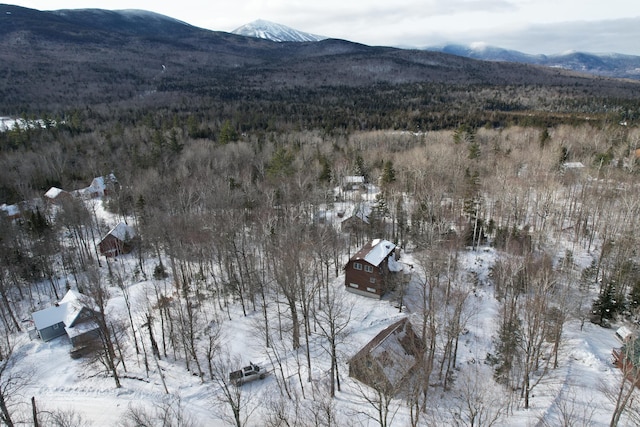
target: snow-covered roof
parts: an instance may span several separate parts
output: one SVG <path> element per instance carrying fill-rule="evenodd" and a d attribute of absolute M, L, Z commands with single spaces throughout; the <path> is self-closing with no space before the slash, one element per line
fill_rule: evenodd
<path fill-rule="evenodd" d="M 346 176 L 343 178 L 343 182 L 346 184 L 352 183 L 353 184 L 364 183 L 365 181 L 364 176 Z"/>
<path fill-rule="evenodd" d="M 375 239 L 363 248 L 364 250 L 369 244 L 370 246 L 366 253 L 361 255 L 364 260 L 372 265 L 377 266 L 395 249 L 395 244 L 383 239 Z"/>
<path fill-rule="evenodd" d="M 405 317 L 386 328 L 379 333 L 354 356 L 349 363 L 353 364 L 366 357 L 369 357 L 369 362 L 376 363 L 381 371 L 392 386 L 397 386 L 403 379 L 417 361 L 417 353 L 420 346 L 419 339 L 415 334 L 407 317 Z M 364 382 L 374 380 L 374 378 L 357 378 Z"/>
<path fill-rule="evenodd" d="M 621 326 L 621 327 L 617 329 L 616 334 L 617 337 L 624 342 L 625 342 L 633 335 L 633 331 L 629 328 L 626 326 Z"/>
<path fill-rule="evenodd" d="M 95 330 L 99 328 L 98 324 L 93 321 L 84 322 L 79 324 L 72 327 L 65 327 L 65 331 L 70 338 L 74 338 L 83 334 L 87 332 Z"/>
<path fill-rule="evenodd" d="M 4 212 L 7 216 L 12 217 L 20 214 L 20 209 L 18 205 L 17 204 L 9 205 L 3 204 L 1 205 L 0 206 L 0 210 Z"/>
<path fill-rule="evenodd" d="M 563 168 L 568 169 L 578 169 L 583 168 L 585 167 L 583 163 L 581 162 L 566 162 L 563 164 Z"/>
<path fill-rule="evenodd" d="M 136 236 L 134 229 L 125 223 L 121 222 L 115 226 L 107 235 L 111 235 L 124 242 L 127 238 L 132 238 Z"/>
<path fill-rule="evenodd" d="M 106 188 L 108 183 L 116 183 L 117 179 L 113 173 L 111 174 L 94 178 L 89 188 L 103 193 Z"/>
<path fill-rule="evenodd" d="M 411 349 L 406 349 L 402 344 L 407 333 L 406 329 L 407 321 L 398 324 L 390 335 L 389 335 L 371 350 L 371 356 L 377 360 L 385 376 L 391 384 L 397 385 L 416 362 L 416 357 L 412 354 Z"/>
<path fill-rule="evenodd" d="M 395 244 L 383 239 L 375 239 L 363 246 L 350 260 L 363 260 L 375 266 L 379 266 L 383 260 L 387 258 L 395 248 Z"/>
<path fill-rule="evenodd" d="M 49 197 L 47 198 L 53 199 L 57 198 L 60 194 L 65 193 L 65 191 L 59 188 L 55 187 L 51 187 L 45 194 L 45 197 Z"/>
<path fill-rule="evenodd" d="M 104 177 L 97 177 L 92 180 L 92 181 L 89 187 L 98 191 L 103 191 L 106 187 Z"/>
<path fill-rule="evenodd" d="M 348 220 L 352 218 L 357 218 L 368 224 L 369 224 L 369 217 L 371 214 L 372 210 L 371 206 L 367 203 L 358 203 L 349 207 L 345 212 L 345 217 L 343 220 L 343 222 Z"/>
<path fill-rule="evenodd" d="M 73 323 L 82 310 L 83 305 L 80 299 L 80 294 L 70 289 L 65 295 L 61 301 L 48 308 L 32 313 L 32 316 L 36 329 L 40 330 L 59 323 L 62 322 L 67 326 L 73 325 Z"/>

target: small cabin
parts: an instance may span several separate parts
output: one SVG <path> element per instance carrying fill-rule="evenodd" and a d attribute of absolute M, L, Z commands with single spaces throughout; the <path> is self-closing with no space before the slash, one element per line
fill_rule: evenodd
<path fill-rule="evenodd" d="M 100 254 L 106 257 L 114 257 L 123 254 L 129 253 L 133 247 L 133 239 L 135 238 L 136 234 L 133 228 L 121 221 L 120 223 L 110 230 L 104 238 L 100 241 L 99 246 Z"/>

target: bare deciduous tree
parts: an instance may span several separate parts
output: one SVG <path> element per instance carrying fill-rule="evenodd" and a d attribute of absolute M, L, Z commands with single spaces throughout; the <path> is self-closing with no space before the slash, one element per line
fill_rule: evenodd
<path fill-rule="evenodd" d="M 494 382 L 491 372 L 483 366 L 470 366 L 469 369 L 465 369 L 456 380 L 455 388 L 453 413 L 455 425 L 470 427 L 488 427 L 497 424 L 506 413 L 508 395 L 502 387 Z"/>
<path fill-rule="evenodd" d="M 252 399 L 252 395 L 250 391 L 251 384 L 242 385 L 230 379 L 230 373 L 242 367 L 242 361 L 238 358 L 231 357 L 227 351 L 221 350 L 211 364 L 214 382 L 218 389 L 214 391 L 213 397 L 212 397 L 214 405 L 218 408 L 217 415 L 220 419 L 236 427 L 243 427 L 247 425 L 253 412 L 257 408 L 256 404 Z"/>
<path fill-rule="evenodd" d="M 331 376 L 330 396 L 335 398 L 335 390 L 337 384 L 337 390 L 340 391 L 340 377 L 338 369 L 338 361 L 337 346 L 341 343 L 345 341 L 348 335 L 348 326 L 351 319 L 351 312 L 353 307 L 349 306 L 342 297 L 338 295 L 335 291 L 331 290 L 321 308 L 315 310 L 314 315 L 318 326 L 322 332 L 323 336 L 327 339 L 328 343 L 325 349 L 330 356 L 331 362 L 330 376 Z"/>
<path fill-rule="evenodd" d="M 17 407 L 21 402 L 19 401 L 22 391 L 30 382 L 31 374 L 23 369 L 18 369 L 16 363 L 18 360 L 14 351 L 16 347 L 16 343 L 7 330 L 0 338 L 0 420 L 8 427 L 13 427 L 22 421 L 18 418 Z"/>

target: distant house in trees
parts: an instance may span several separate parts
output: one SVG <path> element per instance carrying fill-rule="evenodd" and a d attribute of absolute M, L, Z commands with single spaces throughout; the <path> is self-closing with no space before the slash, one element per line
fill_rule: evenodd
<path fill-rule="evenodd" d="M 345 267 L 345 286 L 347 291 L 361 295 L 376 298 L 381 298 L 391 285 L 389 278 L 389 273 L 401 271 L 402 267 L 397 263 L 394 255 L 395 245 L 387 240 L 375 239 L 366 244 L 354 255 L 350 259 Z"/>
<path fill-rule="evenodd" d="M 80 195 L 86 198 L 94 198 L 103 197 L 111 194 L 116 191 L 118 185 L 118 181 L 112 172 L 111 174 L 104 176 L 94 178 L 89 186 L 78 191 Z"/>
<path fill-rule="evenodd" d="M 634 383 L 638 387 L 640 387 L 640 338 L 634 338 L 632 339 L 628 339 L 624 345 L 620 348 L 616 348 L 612 352 L 614 363 L 621 370 L 628 380 Z"/>
<path fill-rule="evenodd" d="M 72 198 L 71 193 L 56 187 L 51 187 L 44 195 L 46 201 L 56 204 L 61 204 L 64 200 Z"/>
<path fill-rule="evenodd" d="M 13 220 L 17 219 L 21 217 L 21 211 L 20 207 L 16 204 L 9 205 L 5 204 L 1 204 L 3 205 L 0 205 L 0 215 L 5 215 L 9 220 Z"/>
<path fill-rule="evenodd" d="M 345 176 L 342 180 L 342 191 L 356 191 L 361 190 L 365 188 L 365 176 Z"/>
<path fill-rule="evenodd" d="M 386 328 L 377 335 L 349 360 L 349 376 L 382 392 L 396 394 L 401 391 L 403 386 L 409 383 L 416 365 L 420 359 L 424 346 L 420 338 L 415 333 L 409 320 L 406 317 Z"/>
<path fill-rule="evenodd" d="M 371 213 L 371 207 L 366 204 L 356 204 L 351 213 L 347 215 L 340 223 L 340 227 L 343 232 L 348 232 L 361 234 L 370 227 L 369 217 Z"/>
<path fill-rule="evenodd" d="M 134 229 L 123 222 L 121 222 L 112 229 L 107 234 L 99 243 L 99 250 L 101 255 L 108 257 L 112 257 L 128 253 L 132 250 L 133 244 L 133 240 L 136 235 Z"/>
<path fill-rule="evenodd" d="M 623 343 L 627 343 L 633 339 L 634 338 L 634 334 L 632 330 L 628 327 L 623 325 L 624 326 L 622 326 L 616 330 L 615 336 Z"/>
<path fill-rule="evenodd" d="M 42 340 L 46 342 L 64 335 L 68 336 L 73 346 L 85 339 L 93 337 L 97 334 L 98 325 L 94 321 L 96 312 L 91 308 L 86 305 L 81 294 L 73 290 L 69 290 L 61 301 L 57 302 L 51 307 L 32 313 L 35 328 Z"/>

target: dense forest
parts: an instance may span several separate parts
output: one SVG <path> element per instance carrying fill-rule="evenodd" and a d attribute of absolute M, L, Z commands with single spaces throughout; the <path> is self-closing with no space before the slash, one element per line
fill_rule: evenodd
<path fill-rule="evenodd" d="M 132 405 L 109 421 L 125 426 L 200 425 L 187 417 L 198 412 L 177 394 L 188 387 L 202 387 L 217 421 L 233 426 L 496 425 L 631 425 L 640 419 L 634 384 L 640 377 L 634 366 L 603 381 L 611 387 L 597 391 L 603 402 L 592 410 L 572 392 L 558 392 L 552 405 L 543 401 L 544 391 L 573 386 L 554 375 L 573 363 L 566 335 L 623 324 L 633 328 L 640 318 L 640 264 L 636 231 L 639 212 L 640 87 L 634 82 L 589 77 L 536 67 L 485 63 L 435 54 L 366 47 L 337 41 L 286 47 L 229 36 L 193 35 L 170 43 L 162 37 L 123 37 L 122 62 L 113 61 L 116 49 L 96 36 L 67 50 L 73 34 L 53 32 L 69 24 L 57 17 L 48 33 L 0 32 L 2 43 L 13 46 L 57 47 L 62 58 L 37 61 L 36 56 L 3 50 L 2 73 L 28 70 L 0 83 L 0 114 L 17 118 L 17 125 L 0 131 L 0 202 L 17 206 L 20 216 L 0 215 L 0 420 L 9 427 L 44 420 L 46 425 L 71 426 L 91 424 L 71 407 L 36 408 L 37 377 L 28 374 L 26 360 L 52 348 L 26 339 L 31 313 L 56 304 L 70 288 L 88 297 L 99 337 L 75 365 L 82 383 L 129 390 L 153 406 Z M 393 316 L 410 318 L 418 345 L 412 349 L 418 360 L 403 388 L 391 383 L 363 384 L 348 376 L 348 362 L 371 331 L 359 336 L 354 324 L 374 329 Z M 376 305 L 345 297 L 343 265 L 364 243 L 384 238 L 402 249 L 410 277 Z M 227 375 L 242 364 L 243 351 L 270 361 L 269 389 L 235 385 Z M 132 253 L 112 258 L 101 255 L 98 242 L 120 219 L 133 228 Z M 346 230 L 331 214 L 365 206 L 370 210 L 364 226 Z M 111 173 L 118 179 L 103 198 L 86 198 L 74 192 Z M 238 325 L 251 326 L 251 347 L 237 348 Z M 344 179 L 359 176 L 367 186 L 344 193 Z M 141 66 L 136 55 L 152 45 L 153 66 Z M 71 195 L 54 203 L 43 196 L 53 186 Z M 490 339 L 485 349 L 472 325 L 481 321 Z M 472 266 L 491 261 L 484 273 Z M 62 390 L 44 390 L 49 400 Z"/>
<path fill-rule="evenodd" d="M 343 262 L 368 239 L 384 237 L 413 252 L 422 267 L 426 295 L 441 295 L 447 308 L 465 304 L 469 280 L 455 262 L 460 252 L 491 245 L 503 254 L 493 267 L 492 282 L 502 311 L 495 321 L 503 325 L 492 354 L 496 382 L 514 390 L 514 403 L 482 403 L 502 414 L 519 400 L 525 380 L 533 382 L 539 355 L 551 350 L 533 334 L 537 357 L 506 341 L 509 334 L 539 322 L 537 333 L 549 334 L 552 327 L 559 328 L 556 343 L 561 343 L 562 325 L 572 319 L 590 319 L 605 325 L 616 319 L 635 319 L 640 281 L 634 229 L 638 206 L 636 149 L 640 136 L 636 126 L 620 123 L 619 113 L 579 119 L 580 114 L 568 115 L 566 125 L 464 124 L 441 130 L 353 130 L 346 128 L 303 130 L 286 124 L 281 131 L 243 127 L 233 115 L 221 121 L 207 119 L 204 113 L 189 115 L 182 111 L 136 112 L 132 109 L 110 122 L 106 111 L 75 111 L 68 120 L 45 123 L 27 120 L 25 127 L 2 133 L 3 189 L 8 200 L 30 202 L 51 185 L 71 191 L 86 186 L 92 177 L 115 173 L 119 189 L 103 201 L 105 209 L 136 227 L 139 240 L 129 271 L 99 256 L 94 242 L 111 228 L 83 200 L 73 198 L 55 206 L 33 203 L 37 208 L 18 221 L 2 220 L 2 318 L 7 332 L 24 330 L 20 320 L 44 299 L 58 300 L 70 286 L 97 298 L 108 284 L 124 290 L 128 282 L 149 279 L 172 284 L 174 302 L 159 304 L 145 314 L 156 321 L 156 339 L 165 357 L 214 382 L 220 369 L 207 346 L 216 344 L 215 335 L 207 335 L 206 319 L 232 320 L 229 307 L 236 306 L 246 315 L 263 312 L 266 346 L 283 345 L 282 351 L 309 355 L 309 328 L 326 314 L 330 285 L 341 273 Z M 344 201 L 332 190 L 350 175 L 360 175 L 380 187 L 368 226 L 353 235 L 320 223 L 321 213 Z M 448 389 L 447 359 L 455 366 L 456 356 L 450 341 L 465 327 L 460 310 L 453 330 L 425 314 L 422 333 L 433 352 L 425 368 L 434 379 L 428 387 Z M 289 338 L 277 338 L 270 298 L 285 296 L 281 309 L 294 329 L 286 331 Z M 135 340 L 149 339 L 128 325 L 104 326 L 134 352 Z M 415 426 L 433 420 L 424 407 L 429 400 L 427 392 L 407 400 L 415 409 Z M 561 322 L 521 317 L 537 303 L 546 312 L 564 313 Z M 110 374 L 117 382 L 127 356 L 111 350 Z M 573 251 L 591 253 L 594 261 L 584 270 L 572 262 Z M 439 313 L 433 300 L 425 299 L 423 313 Z M 540 113 L 528 120 L 554 120 L 552 114 Z M 380 406 L 391 392 L 381 389 Z M 452 284 L 457 293 L 442 294 Z M 566 168 L 581 161 L 584 168 Z M 277 412 L 272 417 L 294 417 Z"/>

